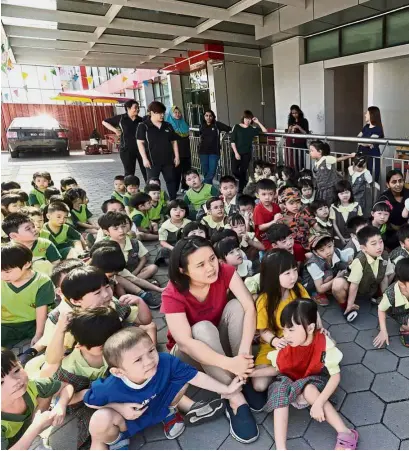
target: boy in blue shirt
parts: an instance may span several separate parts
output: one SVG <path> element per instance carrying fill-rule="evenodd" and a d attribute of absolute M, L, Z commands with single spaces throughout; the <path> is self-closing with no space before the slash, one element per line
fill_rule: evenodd
<path fill-rule="evenodd" d="M 132 327 L 121 330 L 110 337 L 104 345 L 104 357 L 110 369 L 111 374 L 107 379 L 95 381 L 84 397 L 85 404 L 94 409 L 100 409 L 91 417 L 90 428 L 93 449 L 127 449 L 129 437 L 153 425 L 163 422 L 165 435 L 169 439 L 174 439 L 183 433 L 186 423 L 190 425 L 198 424 L 222 414 L 224 405 L 222 399 L 216 399 L 208 403 L 195 403 L 184 395 L 189 384 L 225 395 L 234 394 L 245 382 L 236 377 L 228 387 L 167 353 L 158 353 L 152 341 L 145 331 Z M 179 413 L 178 409 L 187 412 L 184 419 Z"/>

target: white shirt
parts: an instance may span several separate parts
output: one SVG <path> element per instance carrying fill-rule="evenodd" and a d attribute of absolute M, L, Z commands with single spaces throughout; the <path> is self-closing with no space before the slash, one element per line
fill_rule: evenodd
<path fill-rule="evenodd" d="M 332 259 L 331 267 L 334 268 L 335 264 L 341 261 L 343 262 L 347 262 L 353 257 L 354 253 L 353 249 L 343 249 L 345 250 L 340 250 L 340 254 L 341 258 L 337 257 L 339 256 L 334 252 Z M 307 269 L 313 280 L 319 280 L 323 278 L 324 276 L 324 272 L 319 268 L 317 264 L 313 263 L 313 264 L 307 266 Z"/>

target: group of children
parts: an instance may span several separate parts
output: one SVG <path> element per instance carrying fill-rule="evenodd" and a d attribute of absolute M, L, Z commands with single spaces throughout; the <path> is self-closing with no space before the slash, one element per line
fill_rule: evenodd
<path fill-rule="evenodd" d="M 56 189 L 49 172 L 35 172 L 28 196 L 15 181 L 2 183 L 2 324 L 2 447 L 10 449 L 30 448 L 42 430 L 61 424 L 66 414 L 73 414 L 78 420 L 77 447 L 99 449 L 126 449 L 133 434 L 162 421 L 165 436 L 170 439 L 178 437 L 187 425 L 197 425 L 220 414 L 224 404 L 218 399 L 196 404 L 184 394 L 189 383 L 227 397 L 239 390 L 246 381 L 238 376 L 228 387 L 169 355 L 156 352 L 156 329 L 150 309 L 160 308 L 162 289 L 154 278 L 159 265 L 167 265 L 174 245 L 183 238 L 201 236 L 211 241 L 219 261 L 234 266 L 255 300 L 259 348 L 251 381 L 255 391 L 275 393 L 277 371 L 290 377 L 290 384 L 300 378 L 319 376 L 298 362 L 298 371 L 292 373 L 290 367 L 299 346 L 312 346 L 326 352 L 327 358 L 312 368 L 328 369 L 331 377 L 339 373 L 340 356 L 330 339 L 317 339 L 314 331 L 322 328 L 316 306 L 327 306 L 333 296 L 349 321 L 355 321 L 361 301 L 368 299 L 378 304 L 380 331 L 373 343 L 377 348 L 388 342 L 386 314 L 399 321 L 402 344 L 409 347 L 409 223 L 397 230 L 389 226 L 390 203 L 381 200 L 370 208 L 366 207 L 368 184 L 372 182 L 362 155 L 351 155 L 354 164 L 348 170 L 349 180 L 343 179 L 337 171 L 337 159 L 331 156 L 327 143 L 316 141 L 309 146 L 314 170 L 303 170 L 297 176 L 292 168 L 256 161 L 247 187 L 239 194 L 236 179 L 229 175 L 221 177 L 219 189 L 203 182 L 198 172 L 192 168 L 184 174 L 188 188 L 183 198 L 169 201 L 157 178 L 149 179 L 143 191 L 137 176 L 115 176 L 113 194 L 101 205 L 102 215 L 96 220 L 88 208 L 87 194 L 72 177 L 61 180 L 60 190 Z M 325 417 L 338 431 L 337 449 L 356 449 L 357 432 L 346 429 L 325 396 L 318 395 L 326 385 L 321 379 L 314 379 L 313 388 L 297 387 L 298 395 L 304 394 L 302 405 L 313 404 L 311 415 L 320 421 Z M 154 263 L 148 263 L 148 251 L 143 242 L 160 242 Z M 274 410 L 277 424 L 283 421 L 283 405 L 268 401 L 265 409 Z M 9 349 L 28 338 L 31 347 L 17 358 Z M 48 410 L 52 397 L 56 398 L 52 410 Z M 299 396 L 292 404 L 301 406 Z M 285 447 L 285 440 L 281 437 L 280 446 Z M 370 217 L 363 216 L 369 208 Z"/>

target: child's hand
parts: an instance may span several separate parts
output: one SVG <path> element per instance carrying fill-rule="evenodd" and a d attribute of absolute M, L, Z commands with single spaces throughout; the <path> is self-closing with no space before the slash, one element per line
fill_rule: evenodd
<path fill-rule="evenodd" d="M 274 222 L 276 222 L 284 217 L 283 216 L 281 213 L 276 213 L 278 214 L 275 214 L 274 218 Z"/>
<path fill-rule="evenodd" d="M 287 346 L 287 341 L 283 338 L 275 337 L 272 343 L 274 347 L 278 350 L 283 349 Z"/>
<path fill-rule="evenodd" d="M 33 346 L 39 341 L 43 334 L 36 334 L 32 339 L 30 343 L 31 348 Z"/>
<path fill-rule="evenodd" d="M 320 331 L 320 333 L 328 337 L 331 337 L 330 332 L 326 329 L 325 328 L 321 328 Z"/>
<path fill-rule="evenodd" d="M 350 312 L 354 310 L 359 310 L 359 305 L 358 305 L 354 303 L 354 304 L 350 305 L 352 306 L 347 306 L 347 308 L 345 310 L 344 315 L 346 315 Z"/>
<path fill-rule="evenodd" d="M 65 332 L 71 320 L 72 316 L 72 312 L 66 311 L 60 313 L 57 323 L 57 327 L 60 331 L 64 331 Z"/>
<path fill-rule="evenodd" d="M 378 348 L 382 347 L 385 343 L 389 346 L 389 339 L 387 331 L 383 331 L 381 330 L 377 336 L 375 338 L 373 342 L 373 345 Z"/>
<path fill-rule="evenodd" d="M 122 415 L 122 417 L 126 420 L 134 420 L 138 418 L 143 415 L 143 413 L 147 410 L 148 406 L 143 407 L 143 405 L 142 404 L 134 403 L 124 403 L 119 405 L 118 405 L 116 409 L 115 410 Z"/>
<path fill-rule="evenodd" d="M 143 299 L 138 296 L 129 294 L 124 294 L 126 295 L 122 295 L 118 300 L 121 306 L 122 305 L 138 305 L 142 300 Z"/>
<path fill-rule="evenodd" d="M 48 411 L 41 412 L 39 409 L 35 414 L 32 421 L 31 426 L 32 427 L 38 431 L 38 434 L 42 432 L 50 426 L 52 425 L 54 419 L 55 413 L 56 412 L 46 410 Z"/>
<path fill-rule="evenodd" d="M 325 415 L 323 409 L 323 405 L 320 403 L 316 401 L 311 407 L 310 412 L 311 417 L 316 420 L 316 421 L 321 422 L 325 421 Z"/>
<path fill-rule="evenodd" d="M 336 276 L 337 278 L 339 277 L 343 277 L 349 272 L 346 270 L 342 270 L 338 271 L 338 272 Z"/>
<path fill-rule="evenodd" d="M 236 376 L 231 383 L 227 386 L 227 390 L 221 394 L 223 398 L 228 399 L 233 395 L 237 393 L 246 382 L 245 378 L 241 378 L 240 376 Z"/>
<path fill-rule="evenodd" d="M 65 418 L 67 406 L 63 405 L 62 405 L 59 401 L 53 409 L 52 409 L 51 413 L 54 413 L 54 418 L 52 424 L 54 426 L 58 426 L 62 424 Z"/>
<path fill-rule="evenodd" d="M 158 233 L 158 224 L 154 222 L 152 222 L 152 231 L 156 233 L 157 231 Z"/>

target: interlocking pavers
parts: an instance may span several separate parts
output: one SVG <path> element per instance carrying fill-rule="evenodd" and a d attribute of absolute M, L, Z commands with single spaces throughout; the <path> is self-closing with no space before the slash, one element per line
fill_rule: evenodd
<path fill-rule="evenodd" d="M 355 338 L 358 332 L 358 331 L 349 324 L 337 324 L 339 325 L 334 325 L 329 328 L 329 331 L 334 340 L 338 343 L 341 343 L 352 342 Z"/>
<path fill-rule="evenodd" d="M 165 439 L 165 440 L 155 442 L 147 443 L 141 448 L 139 449 L 146 450 L 178 450 L 182 449 L 179 444 L 177 440 L 169 440 Z"/>
<path fill-rule="evenodd" d="M 371 330 L 360 331 L 354 341 L 364 349 L 369 350 L 378 349 L 373 346 L 373 342 L 374 338 L 378 335 L 379 331 L 375 329 Z"/>
<path fill-rule="evenodd" d="M 409 450 L 409 440 L 405 440 L 401 442 L 400 450 Z"/>
<path fill-rule="evenodd" d="M 382 424 L 377 424 L 375 425 L 364 426 L 357 428 L 359 435 L 359 440 L 358 449 L 369 450 L 367 449 L 384 450 L 394 450 L 398 449 L 400 440 Z"/>
<path fill-rule="evenodd" d="M 398 372 L 402 374 L 404 376 L 409 379 L 409 358 L 401 358 L 400 361 L 398 368 Z"/>
<path fill-rule="evenodd" d="M 379 423 L 382 417 L 384 409 L 384 403 L 379 398 L 369 391 L 354 393 L 348 394 L 342 406 L 341 410 L 342 414 L 350 420 L 354 425 L 359 426 L 367 425 L 377 423 Z"/>
<path fill-rule="evenodd" d="M 398 362 L 398 358 L 392 353 L 387 349 L 379 349 L 375 350 L 367 351 L 365 356 L 362 362 L 365 366 L 375 373 L 391 372 L 395 370 L 397 366 Z"/>
<path fill-rule="evenodd" d="M 269 449 L 273 446 L 274 440 L 262 425 L 259 425 L 259 431 L 260 435 L 257 441 L 250 444 L 242 444 L 238 442 L 230 436 L 226 439 L 219 449 L 222 450 L 257 450 L 261 449 L 265 450 Z"/>
<path fill-rule="evenodd" d="M 392 352 L 399 357 L 409 357 L 409 348 L 402 345 L 399 336 L 392 336 L 394 337 L 390 337 L 388 349 Z"/>
<path fill-rule="evenodd" d="M 346 343 L 340 343 L 336 345 L 343 354 L 343 358 L 340 365 L 348 365 L 352 364 L 361 363 L 363 358 L 365 354 L 365 350 L 359 346 L 354 342 L 350 342 Z"/>
<path fill-rule="evenodd" d="M 378 320 L 374 317 L 368 313 L 364 313 L 360 308 L 360 312 L 358 316 L 351 324 L 352 326 L 358 330 L 370 330 L 376 328 L 378 324 Z"/>
<path fill-rule="evenodd" d="M 340 308 L 337 305 L 337 308 L 333 308 L 325 310 L 324 314 L 322 315 L 322 319 L 332 325 L 341 324 L 345 324 L 347 323 L 344 315 Z"/>
<path fill-rule="evenodd" d="M 385 411 L 385 415 L 383 421 L 386 426 L 397 436 L 401 439 L 409 439 L 409 424 L 408 420 L 409 410 L 409 400 L 400 402 L 388 404 Z"/>
<path fill-rule="evenodd" d="M 297 438 L 303 436 L 311 420 L 310 414 L 308 409 L 304 409 L 300 410 L 293 408 L 295 407 L 290 406 L 289 418 L 288 433 L 288 438 Z M 274 438 L 273 420 L 273 414 L 270 414 L 263 423 L 263 425 L 272 437 Z"/>
<path fill-rule="evenodd" d="M 409 398 L 409 380 L 397 372 L 392 372 L 390 373 L 385 373 L 376 375 L 374 382 L 372 386 L 371 390 L 375 393 L 382 399 L 387 402 L 392 402 L 396 401 L 405 400 Z"/>
<path fill-rule="evenodd" d="M 371 384 L 374 377 L 374 374 L 361 364 L 356 364 L 352 365 L 348 365 L 342 368 L 341 379 L 340 386 L 348 393 L 358 392 L 361 391 L 365 391 L 369 389 Z"/>
<path fill-rule="evenodd" d="M 326 422 L 320 423 L 314 420 L 312 420 L 308 428 L 304 438 L 311 447 L 312 449 L 319 450 L 323 449 L 324 450 L 334 449 L 336 442 L 336 438 L 337 434 L 335 430 Z M 345 423 L 348 427 L 352 428 L 353 426 L 350 422 L 341 415 Z"/>
<path fill-rule="evenodd" d="M 210 422 L 206 426 L 188 427 L 178 439 L 180 444 L 183 449 L 195 450 L 202 449 L 219 449 L 229 435 L 229 424 L 227 418 L 224 416 Z"/>

